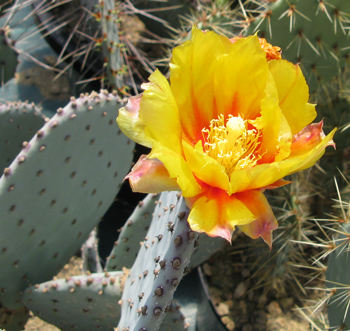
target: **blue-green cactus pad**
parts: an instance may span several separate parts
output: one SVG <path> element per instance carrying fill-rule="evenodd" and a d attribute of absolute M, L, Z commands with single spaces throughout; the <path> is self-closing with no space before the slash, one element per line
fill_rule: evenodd
<path fill-rule="evenodd" d="M 106 273 L 100 273 L 70 277 L 65 279 L 52 280 L 26 289 L 23 296 L 23 300 L 27 307 L 37 316 L 49 323 L 54 325 L 63 330 L 72 329 L 79 331 L 109 330 L 113 331 L 119 321 L 121 310 L 120 301 L 122 294 L 122 287 L 127 274 L 121 271 Z M 184 331 L 184 317 L 175 302 L 170 304 L 169 309 L 160 331 Z"/>
<path fill-rule="evenodd" d="M 79 331 L 98 330 L 113 330 L 117 323 L 120 317 L 120 306 L 118 302 L 121 298 L 121 283 L 123 275 L 122 271 L 108 273 L 100 273 L 88 275 L 75 276 L 65 279 L 54 280 L 37 285 L 26 289 L 23 296 L 23 300 L 27 307 L 37 316 L 63 330 L 72 329 Z"/>
<path fill-rule="evenodd" d="M 116 241 L 107 261 L 106 270 L 109 271 L 121 270 L 123 267 L 127 268 L 131 268 L 140 249 L 140 242 L 144 241 L 153 217 L 153 212 L 158 201 L 159 194 L 148 194 L 144 200 L 140 202 L 126 222 L 121 231 L 117 241 Z"/>
<path fill-rule="evenodd" d="M 122 299 L 122 315 L 118 326 L 119 330 L 137 331 L 142 330 L 158 330 L 171 303 L 175 291 L 184 274 L 185 269 L 188 264 L 196 242 L 197 234 L 191 230 L 187 221 L 189 211 L 181 194 L 174 192 L 163 192 L 154 211 L 153 219 L 146 237 L 142 244 L 138 255 L 125 283 Z"/>
<path fill-rule="evenodd" d="M 129 169 L 132 159 L 133 143 L 122 134 L 115 121 L 121 102 L 116 95 L 104 91 L 74 99 L 64 108 L 58 110 L 56 115 L 28 142 L 10 166 L 4 170 L 4 174 L 0 180 L 0 303 L 9 308 L 21 308 L 21 292 L 30 284 L 34 284 L 49 280 L 66 264 L 71 256 L 77 252 L 112 202 L 125 175 Z"/>
<path fill-rule="evenodd" d="M 1 172 L 4 168 L 9 166 L 20 151 L 22 147 L 22 143 L 31 139 L 38 129 L 39 130 L 45 123 L 45 116 L 42 115 L 39 109 L 32 104 L 24 103 L 21 102 L 11 103 L 0 104 L 0 166 Z"/>

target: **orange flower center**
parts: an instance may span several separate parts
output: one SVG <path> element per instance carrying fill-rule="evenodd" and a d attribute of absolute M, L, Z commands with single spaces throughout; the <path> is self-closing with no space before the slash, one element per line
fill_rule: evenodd
<path fill-rule="evenodd" d="M 228 176 L 230 176 L 233 171 L 255 166 L 257 162 L 261 157 L 257 152 L 260 134 L 259 130 L 254 129 L 248 130 L 248 126 L 247 121 L 242 119 L 240 116 L 236 117 L 231 116 L 230 114 L 225 126 L 224 115 L 219 115 L 218 119 L 211 120 L 209 129 L 204 128 L 202 131 L 204 143 L 204 150 L 207 155 L 217 160 L 225 169 Z"/>

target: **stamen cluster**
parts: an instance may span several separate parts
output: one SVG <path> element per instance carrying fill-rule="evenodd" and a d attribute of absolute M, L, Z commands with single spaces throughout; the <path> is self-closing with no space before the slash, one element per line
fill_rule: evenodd
<path fill-rule="evenodd" d="M 203 140 L 205 141 L 204 146 L 204 150 L 207 155 L 217 160 L 225 169 L 228 176 L 230 176 L 233 171 L 255 166 L 257 162 L 261 157 L 258 152 L 260 132 L 256 129 L 252 129 L 248 130 L 248 123 L 239 116 L 237 117 L 231 116 L 230 114 L 225 126 L 225 120 L 223 115 L 219 115 L 218 119 L 214 119 L 210 121 L 209 129 L 202 129 Z"/>

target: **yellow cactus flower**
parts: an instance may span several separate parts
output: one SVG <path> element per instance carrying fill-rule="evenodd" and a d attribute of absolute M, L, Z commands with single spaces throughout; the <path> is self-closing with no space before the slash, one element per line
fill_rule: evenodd
<path fill-rule="evenodd" d="M 193 231 L 204 232 L 211 236 L 221 236 L 229 241 L 236 226 L 252 238 L 262 237 L 271 247 L 273 230 L 277 228 L 277 222 L 263 193 L 265 189 L 273 189 L 289 183 L 283 177 L 312 166 L 324 153 L 326 147 L 334 144 L 332 140 L 335 130 L 325 136 L 322 130 L 322 123 L 310 124 L 316 117 L 315 105 L 308 103 L 309 95 L 307 84 L 299 66 L 280 58 L 279 47 L 274 47 L 256 36 L 230 39 L 211 32 L 206 32 L 193 28 L 191 40 L 174 49 L 170 67 L 170 84 L 158 70 L 149 77 L 149 83 L 143 84 L 144 94 L 129 98 L 128 105 L 121 109 L 117 121 L 122 131 L 129 137 L 138 143 L 151 148 L 150 155 L 142 156 L 127 177 L 134 192 L 155 193 L 163 191 L 180 190 L 190 210 L 188 221 Z"/>

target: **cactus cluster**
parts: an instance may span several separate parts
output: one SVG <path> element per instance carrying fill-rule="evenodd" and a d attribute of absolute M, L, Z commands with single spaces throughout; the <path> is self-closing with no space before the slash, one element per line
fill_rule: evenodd
<path fill-rule="evenodd" d="M 103 270 L 97 252 L 98 234 L 85 244 L 85 274 L 64 279 L 51 279 L 84 243 L 112 203 L 132 162 L 134 146 L 119 130 L 115 121 L 119 108 L 125 103 L 118 95 L 129 92 L 125 84 L 139 88 L 133 81 L 143 79 L 142 74 L 156 68 L 152 61 L 164 53 L 160 46 L 167 48 L 186 39 L 192 24 L 230 36 L 257 33 L 273 44 L 281 47 L 285 58 L 301 65 L 314 99 L 319 102 L 318 112 L 332 128 L 337 125 L 344 131 L 335 139 L 339 150 L 321 162 L 318 169 L 292 176 L 293 184 L 270 197 L 280 223 L 272 252 L 263 252 L 260 246 L 250 241 L 245 249 L 249 254 L 249 273 L 256 287 L 263 287 L 265 291 L 281 291 L 287 282 L 304 294 L 306 289 L 295 281 L 300 273 L 312 283 L 314 275 L 324 275 L 323 257 L 330 256 L 326 275 L 329 321 L 332 328 L 349 329 L 348 268 L 348 214 L 340 215 L 341 221 L 323 227 L 320 222 L 310 222 L 310 215 L 320 218 L 327 213 L 335 214 L 330 201 L 336 194 L 330 188 L 337 166 L 348 179 L 348 155 L 349 99 L 350 93 L 348 72 L 350 13 L 350 2 L 342 0 L 211 1 L 188 2 L 177 0 L 169 1 L 165 7 L 157 3 L 151 11 L 148 3 L 117 2 L 108 0 L 74 2 L 73 6 L 87 9 L 71 24 L 69 16 L 60 18 L 59 25 L 46 26 L 45 34 L 50 35 L 69 23 L 74 27 L 70 35 L 87 37 L 76 50 L 70 50 L 66 42 L 59 54 L 55 54 L 40 37 L 41 27 L 36 26 L 34 15 L 42 16 L 54 7 L 60 8 L 65 1 L 31 7 L 31 1 L 17 1 L 0 19 L 1 50 L 1 101 L 22 99 L 31 101 L 0 104 L 0 167 L 4 170 L 0 183 L 0 266 L 0 295 L 0 326 L 10 330 L 20 330 L 28 317 L 28 310 L 63 329 L 92 330 L 98 329 L 182 331 L 186 328 L 185 317 L 172 297 L 184 274 L 200 265 L 223 246 L 224 240 L 192 232 L 187 222 L 188 209 L 180 193 L 170 192 L 147 196 L 135 209 L 122 228 Z M 81 84 L 89 93 L 79 95 L 74 84 L 77 80 L 83 83 L 98 81 L 102 86 L 118 89 L 114 94 L 104 91 L 91 93 L 91 88 Z M 126 29 L 128 14 L 143 24 L 135 41 Z M 58 74 L 56 81 L 65 80 L 47 92 L 45 77 L 47 68 Z M 45 108 L 57 109 L 53 100 L 62 102 L 69 93 L 77 95 L 54 115 Z M 326 250 L 313 258 L 314 264 L 311 268 L 304 256 L 315 246 Z M 83 59 L 78 73 L 73 67 L 77 58 Z M 32 100 L 45 107 L 43 111 L 31 104 Z M 157 44 L 152 49 L 140 46 L 140 41 L 148 45 Z M 33 61 L 41 66 L 41 70 L 33 69 Z M 340 211 L 348 208 L 340 199 Z M 340 180 L 341 188 L 347 187 L 346 181 Z M 87 58 L 94 60 L 89 64 L 84 63 Z M 94 264 L 87 264 L 90 255 Z M 302 273 L 304 268 L 315 272 Z M 324 185 L 319 184 L 321 173 Z M 348 194 L 342 191 L 344 201 Z M 95 56 L 88 56 L 92 49 Z"/>
<path fill-rule="evenodd" d="M 342 71 L 347 70 L 349 54 L 349 36 L 348 32 L 350 21 L 350 2 L 339 0 L 324 1 L 308 0 L 304 1 L 300 0 L 278 0 L 276 1 L 268 1 L 258 9 L 259 15 L 251 19 L 251 21 L 245 32 L 247 34 L 251 34 L 258 31 L 260 36 L 265 38 L 274 45 L 278 45 L 282 48 L 284 57 L 293 63 L 300 63 L 307 80 L 311 92 L 315 93 L 317 89 L 321 86 L 331 82 L 336 76 L 339 80 Z"/>

